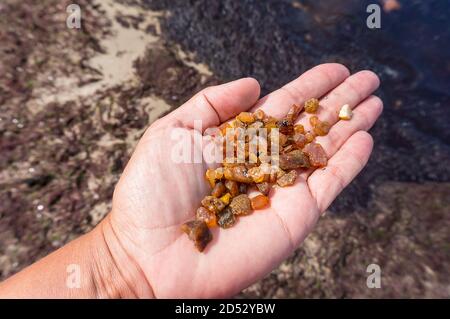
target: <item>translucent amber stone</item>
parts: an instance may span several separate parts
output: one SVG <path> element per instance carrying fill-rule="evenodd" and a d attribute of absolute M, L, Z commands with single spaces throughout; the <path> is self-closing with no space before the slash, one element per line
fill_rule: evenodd
<path fill-rule="evenodd" d="M 217 198 L 221 197 L 224 193 L 225 193 L 226 189 L 225 185 L 221 182 L 217 182 L 213 188 L 211 192 L 211 195 Z"/>
<path fill-rule="evenodd" d="M 317 110 L 319 106 L 319 100 L 315 98 L 311 98 L 305 102 L 305 112 L 310 113 L 315 113 Z"/>
<path fill-rule="evenodd" d="M 313 129 L 314 133 L 318 136 L 323 136 L 327 135 L 330 129 L 330 125 L 328 122 L 324 121 L 325 122 L 319 122 Z"/>
<path fill-rule="evenodd" d="M 243 123 L 250 124 L 254 122 L 255 121 L 255 117 L 252 113 L 246 112 L 241 112 L 237 117 L 237 119 L 241 121 Z"/>
<path fill-rule="evenodd" d="M 203 207 L 199 207 L 196 212 L 196 219 L 204 221 L 207 225 L 209 227 L 213 227 L 217 226 L 217 224 L 216 215 L 205 208 Z"/>
<path fill-rule="evenodd" d="M 265 208 L 266 207 L 269 205 L 269 199 L 267 196 L 263 195 L 258 195 L 252 198 L 251 199 L 251 205 L 252 209 L 256 210 Z"/>
<path fill-rule="evenodd" d="M 304 134 L 305 132 L 304 126 L 300 124 L 296 124 L 298 125 L 294 125 L 294 132 L 297 133 Z"/>
<path fill-rule="evenodd" d="M 212 235 L 207 225 L 204 221 L 198 220 L 192 220 L 194 221 L 189 221 L 185 223 L 181 226 L 181 230 L 187 234 L 189 238 L 193 241 L 196 247 L 201 253 L 207 245 L 212 239 Z"/>
<path fill-rule="evenodd" d="M 313 142 L 314 143 L 310 143 L 304 147 L 303 152 L 307 155 L 312 166 L 317 167 L 321 167 L 326 166 L 327 162 L 327 157 L 325 152 L 321 145 Z"/>
<path fill-rule="evenodd" d="M 318 117 L 316 116 L 312 116 L 309 118 L 309 122 L 312 127 L 314 127 L 320 122 Z"/>
<path fill-rule="evenodd" d="M 285 174 L 279 178 L 277 180 L 277 184 L 282 187 L 290 186 L 294 184 L 297 177 L 297 173 L 295 170 L 291 170 L 290 172 Z"/>

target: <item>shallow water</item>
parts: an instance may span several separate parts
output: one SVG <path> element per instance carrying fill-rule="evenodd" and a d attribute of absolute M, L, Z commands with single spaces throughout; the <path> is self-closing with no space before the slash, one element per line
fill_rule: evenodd
<path fill-rule="evenodd" d="M 259 80 L 266 93 L 295 78 L 298 74 L 319 63 L 331 61 L 343 63 L 353 71 L 370 68 L 380 76 L 382 84 L 377 93 L 385 103 L 384 114 L 372 131 L 376 146 L 368 167 L 334 204 L 332 209 L 340 211 L 364 207 L 370 195 L 368 189 L 381 182 L 390 180 L 416 182 L 430 181 L 449 182 L 450 176 L 450 60 L 450 2 L 441 0 L 429 1 L 400 1 L 401 6 L 399 10 L 381 13 L 381 29 L 369 29 L 366 25 L 366 6 L 376 1 L 286 1 L 226 0 L 222 1 L 202 0 L 191 1 L 179 0 L 162 1 L 147 0 L 149 8 L 166 10 L 170 13 L 162 21 L 163 34 L 169 42 L 180 44 L 183 49 L 196 53 L 198 61 L 206 63 L 218 77 L 225 81 L 243 76 L 253 76 Z"/>

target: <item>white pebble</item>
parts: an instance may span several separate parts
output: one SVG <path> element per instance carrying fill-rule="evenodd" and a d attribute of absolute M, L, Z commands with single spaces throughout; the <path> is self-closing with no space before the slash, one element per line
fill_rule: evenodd
<path fill-rule="evenodd" d="M 353 114 L 351 109 L 349 105 L 347 104 L 346 104 L 342 106 L 339 112 L 339 118 L 342 120 L 349 120 L 351 119 Z"/>

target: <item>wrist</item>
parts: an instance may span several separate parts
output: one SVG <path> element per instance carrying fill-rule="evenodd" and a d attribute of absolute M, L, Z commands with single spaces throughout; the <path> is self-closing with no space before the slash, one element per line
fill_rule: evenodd
<path fill-rule="evenodd" d="M 153 298 L 153 292 L 144 274 L 141 269 L 134 260 L 130 257 L 117 236 L 111 222 L 109 214 L 90 234 L 94 243 L 92 251 L 93 258 L 92 269 L 92 280 L 98 298 Z"/>

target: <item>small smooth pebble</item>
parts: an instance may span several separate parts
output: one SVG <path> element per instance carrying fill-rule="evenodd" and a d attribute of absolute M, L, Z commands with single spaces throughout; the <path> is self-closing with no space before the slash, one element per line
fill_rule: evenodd
<path fill-rule="evenodd" d="M 349 105 L 347 104 L 346 104 L 342 106 L 339 113 L 339 118 L 342 120 L 350 120 L 352 118 L 353 114 L 351 109 Z"/>

